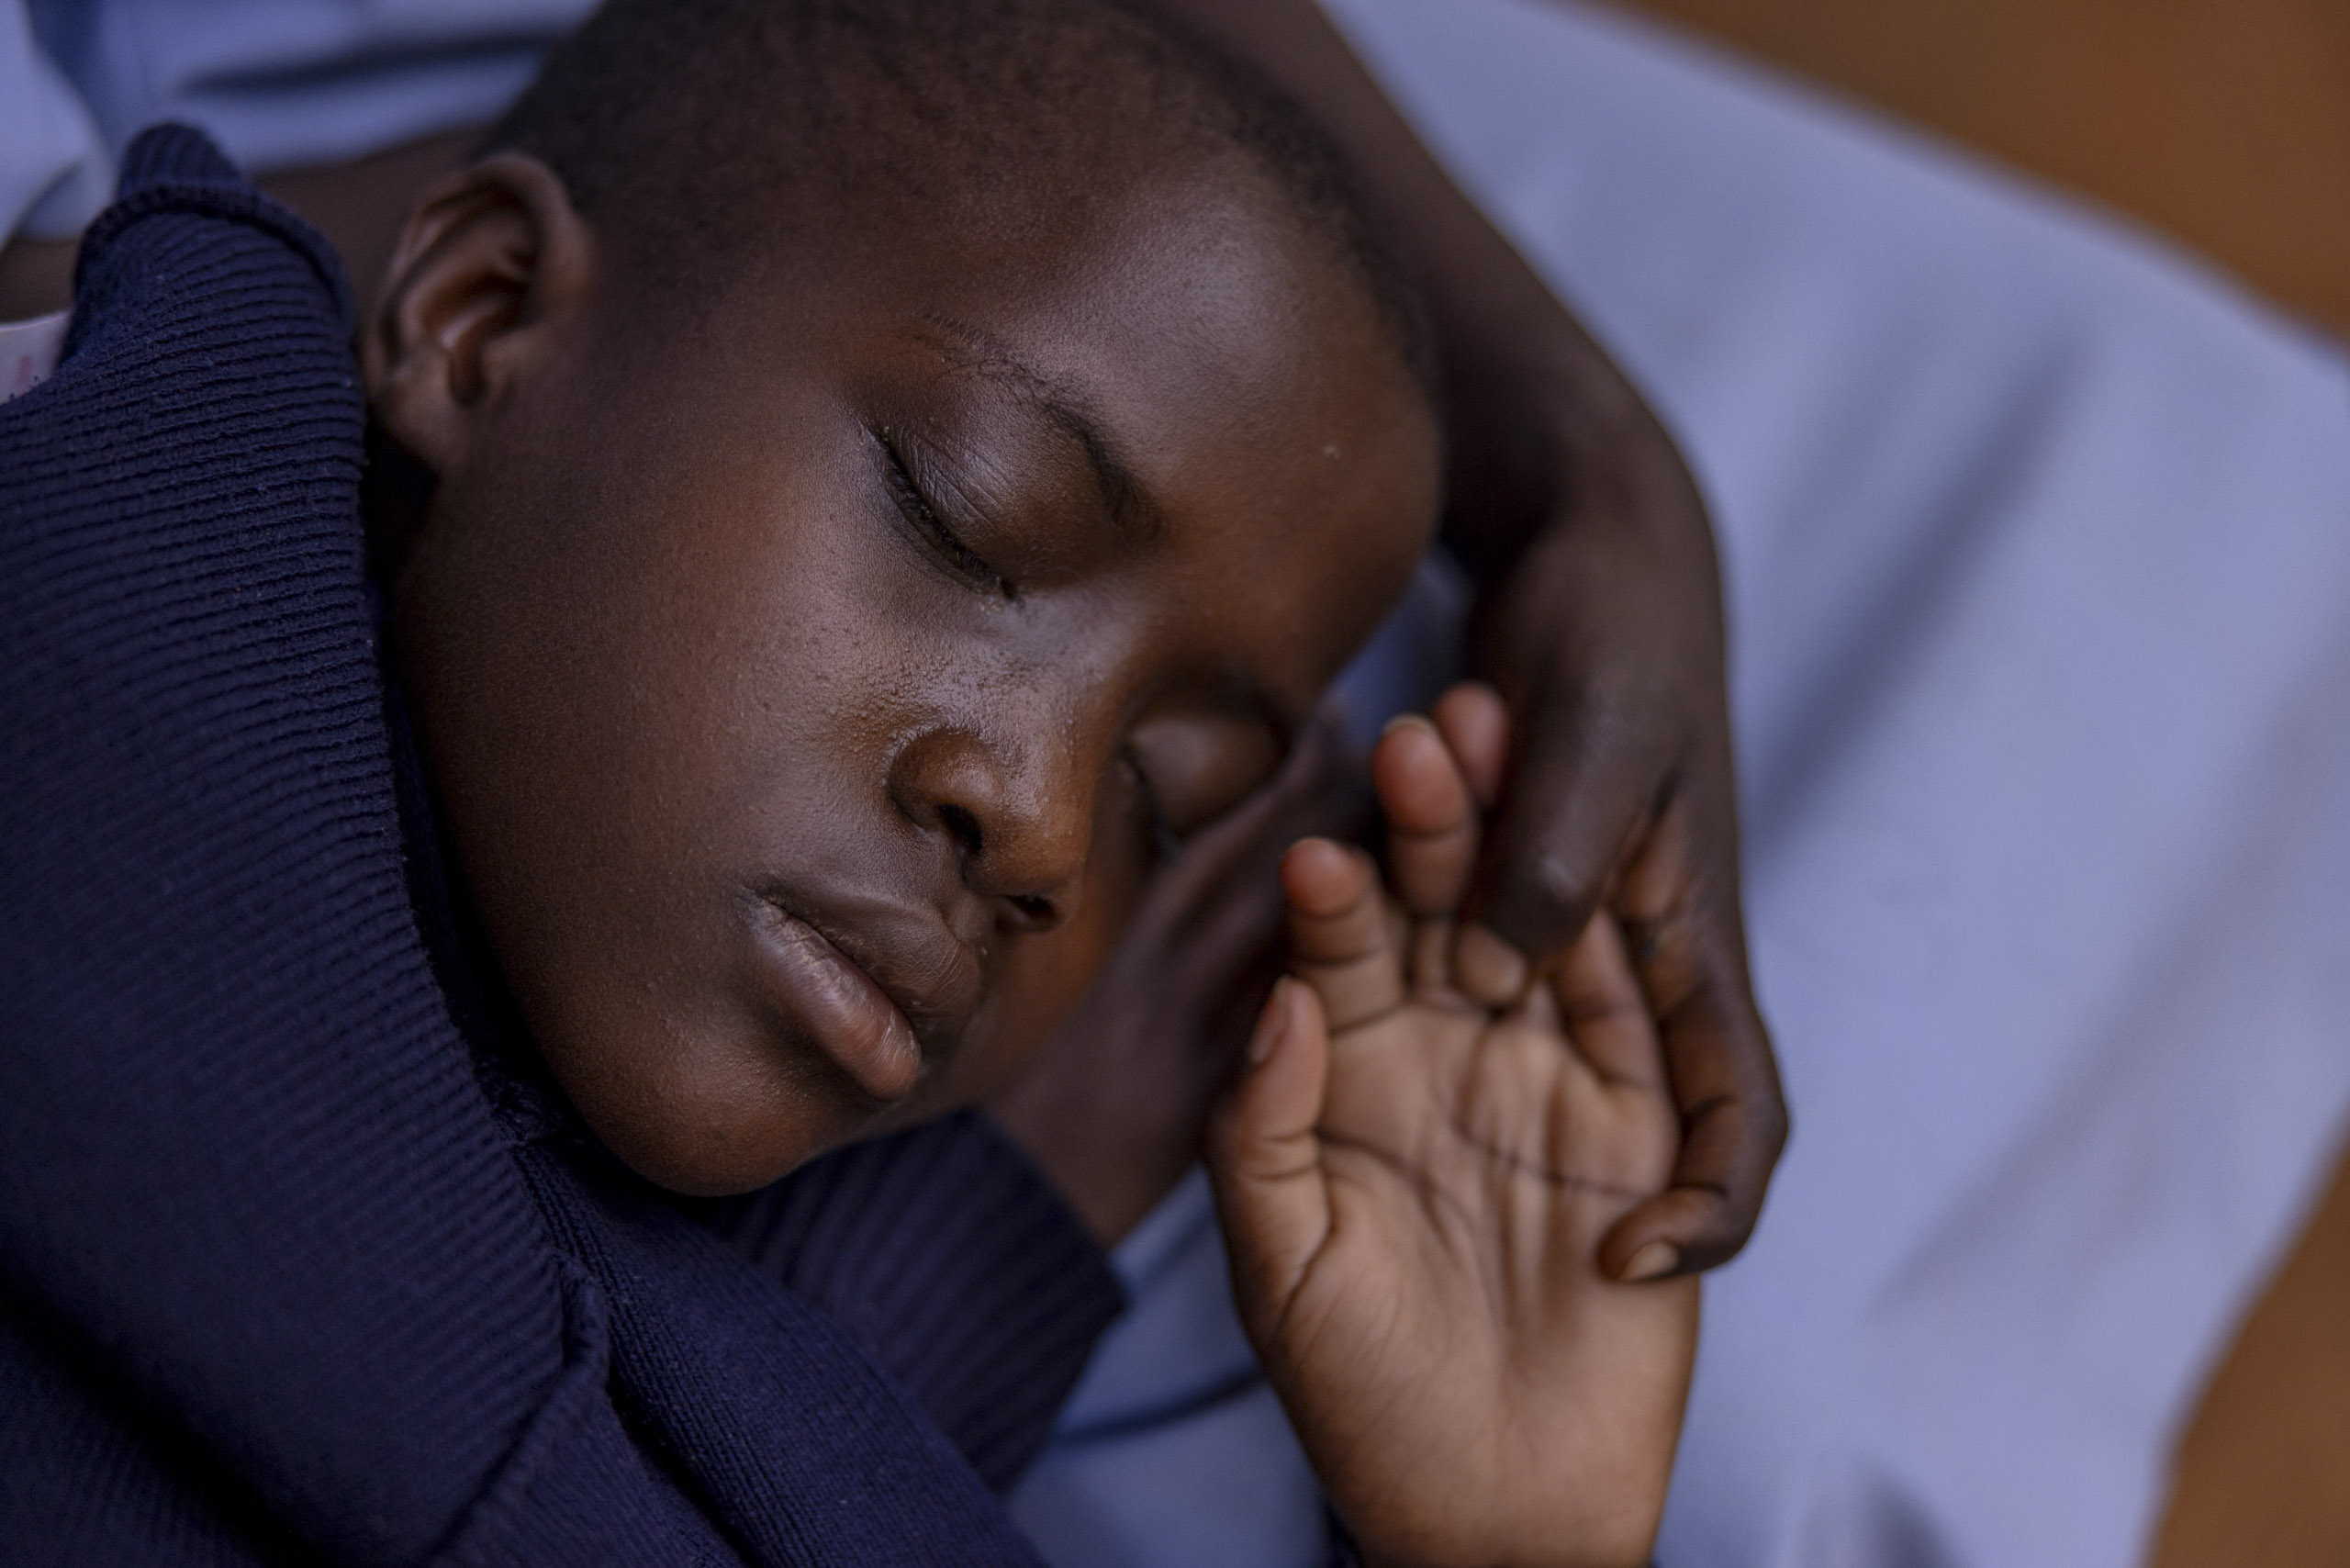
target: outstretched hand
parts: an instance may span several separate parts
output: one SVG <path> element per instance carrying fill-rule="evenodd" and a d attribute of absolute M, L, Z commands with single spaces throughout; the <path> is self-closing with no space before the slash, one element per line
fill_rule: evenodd
<path fill-rule="evenodd" d="M 1610 1226 L 1669 1183 L 1677 1148 L 1677 1119 L 1651 1012 L 1612 918 L 1602 913 L 1561 954 L 1531 963 L 1486 933 L 1463 943 L 1454 923 L 1476 865 L 1481 836 L 1473 784 L 1496 770 L 1503 719 L 1490 691 L 1449 697 L 1444 732 L 1422 719 L 1400 721 L 1381 742 L 1372 770 L 1391 830 L 1392 897 L 1363 854 L 1323 838 L 1300 842 L 1283 863 L 1293 970 L 1265 1008 L 1241 1079 L 1211 1131 L 1210 1158 L 1244 1321 L 1333 1500 L 1373 1560 L 1433 1563 L 1606 1563 L 1644 1562 L 1661 1513 L 1694 1351 L 1698 1292 L 1694 1279 L 1625 1284 L 1600 1271 L 1597 1249 Z M 1507 987 L 1513 997 L 1497 1007 L 1471 993 Z"/>

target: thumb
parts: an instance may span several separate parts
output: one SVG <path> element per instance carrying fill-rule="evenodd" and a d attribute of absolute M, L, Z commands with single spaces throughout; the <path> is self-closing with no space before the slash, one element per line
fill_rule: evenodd
<path fill-rule="evenodd" d="M 1625 748 L 1595 748 L 1573 723 L 1552 718 L 1530 723 L 1527 744 L 1506 777 L 1499 809 L 1485 835 L 1479 875 L 1468 911 L 1523 952 L 1545 956 L 1560 952 L 1580 934 L 1606 893 L 1606 885 L 1655 809 L 1664 779 L 1662 762 Z"/>
<path fill-rule="evenodd" d="M 1326 1020 L 1314 990 L 1292 978 L 1278 981 L 1249 1044 L 1248 1064 L 1210 1128 L 1207 1154 L 1241 1311 L 1252 1327 L 1279 1318 L 1330 1232 L 1330 1206 L 1317 1129 L 1327 1081 L 1330 1051 Z"/>

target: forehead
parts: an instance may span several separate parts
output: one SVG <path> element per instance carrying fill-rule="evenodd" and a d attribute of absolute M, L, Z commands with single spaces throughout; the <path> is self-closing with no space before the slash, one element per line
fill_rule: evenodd
<path fill-rule="evenodd" d="M 968 202 L 941 212 L 907 201 L 805 228 L 712 278 L 699 294 L 647 294 L 619 264 L 567 370 L 559 440 L 603 480 L 666 512 L 713 508 L 743 518 L 740 548 L 839 551 L 867 536 L 890 491 L 875 468 L 878 437 L 912 436 L 916 463 L 954 487 L 991 566 L 1005 537 L 1030 560 L 1086 556 L 1068 589 L 1024 597 L 1022 646 L 1042 674 L 1084 666 L 1093 697 L 1117 704 L 1201 679 L 1291 723 L 1301 718 L 1402 589 L 1435 528 L 1442 442 L 1428 402 L 1360 280 L 1258 182 L 1217 177 L 1122 179 L 1105 175 L 1062 201 L 1043 185 L 993 208 Z M 1080 428 L 1128 479 L 1141 531 L 1113 529 Z M 707 571 L 766 578 L 767 564 L 711 557 Z M 787 521 L 790 545 L 769 542 L 754 517 Z"/>
<path fill-rule="evenodd" d="M 934 383 L 973 420 L 1034 420 L 1066 439 L 1116 521 L 1151 536 L 1167 588 L 1211 588 L 1234 622 L 1271 620 L 1291 631 L 1284 684 L 1312 689 L 1373 622 L 1427 543 L 1437 514 L 1440 442 L 1434 415 L 1361 279 L 1303 224 L 1279 211 L 1266 185 L 1207 172 L 1134 181 L 1121 196 L 1072 201 L 930 232 L 914 244 L 885 242 L 855 271 L 834 313 L 844 346 L 869 370 Z"/>

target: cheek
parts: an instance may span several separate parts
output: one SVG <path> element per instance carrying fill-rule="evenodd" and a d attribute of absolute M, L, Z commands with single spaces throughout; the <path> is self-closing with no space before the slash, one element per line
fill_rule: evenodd
<path fill-rule="evenodd" d="M 395 597 L 395 626 L 420 734 L 463 879 L 543 1055 L 591 1127 L 641 1172 L 682 1190 L 720 1190 L 770 1179 L 850 1131 L 861 1110 L 835 1086 L 782 1058 L 742 999 L 739 979 L 745 881 L 811 857 L 887 852 L 883 762 L 931 650 L 915 640 L 888 564 L 838 510 L 812 505 L 788 524 L 753 526 L 756 510 L 679 490 L 624 506 L 549 489 L 532 497 L 450 498 L 452 512 L 428 538 Z"/>
<path fill-rule="evenodd" d="M 794 812 L 836 808 L 867 733 L 888 722 L 871 699 L 893 658 L 876 622 L 850 599 L 858 574 L 816 536 L 753 538 L 674 512 L 646 521 L 634 538 L 589 543 L 533 571 L 513 573 L 494 604 L 478 598 L 468 612 L 477 653 L 450 705 L 468 710 L 469 747 L 524 845 L 543 835 L 562 859 L 537 875 L 599 879 L 625 873 L 634 898 L 742 847 L 733 842 L 744 830 L 783 831 Z"/>

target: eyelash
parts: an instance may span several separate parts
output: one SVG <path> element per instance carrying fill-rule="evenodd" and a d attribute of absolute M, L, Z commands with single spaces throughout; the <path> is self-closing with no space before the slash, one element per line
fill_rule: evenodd
<path fill-rule="evenodd" d="M 1154 847 L 1161 860 L 1172 860 L 1183 847 L 1181 837 L 1171 827 L 1139 759 L 1130 747 L 1120 754 L 1147 814 Z"/>
<path fill-rule="evenodd" d="M 915 482 L 897 446 L 884 434 L 878 440 L 885 457 L 890 487 L 901 513 L 928 537 L 932 543 L 959 573 L 992 589 L 1008 600 L 1017 598 L 1013 585 L 990 566 L 935 510 Z"/>

